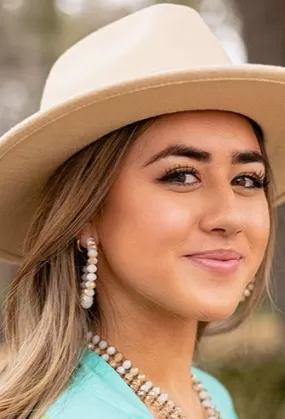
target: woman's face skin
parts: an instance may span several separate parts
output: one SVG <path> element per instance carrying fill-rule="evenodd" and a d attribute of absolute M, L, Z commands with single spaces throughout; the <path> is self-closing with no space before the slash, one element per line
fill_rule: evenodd
<path fill-rule="evenodd" d="M 108 196 L 101 218 L 92 223 L 92 232 L 98 239 L 101 250 L 99 256 L 98 280 L 116 284 L 116 288 L 149 307 L 159 307 L 180 317 L 203 321 L 220 320 L 229 316 L 235 311 L 245 287 L 254 277 L 262 261 L 268 240 L 270 224 L 268 206 L 264 190 L 266 172 L 258 141 L 248 121 L 244 118 L 235 114 L 215 111 L 187 112 L 161 117 L 138 138 L 123 161 L 114 184 Z"/>

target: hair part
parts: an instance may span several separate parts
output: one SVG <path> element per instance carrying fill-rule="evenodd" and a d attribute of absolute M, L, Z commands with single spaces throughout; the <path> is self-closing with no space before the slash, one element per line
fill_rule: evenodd
<path fill-rule="evenodd" d="M 122 160 L 137 137 L 152 124 L 154 118 L 127 126 L 105 136 L 83 149 L 63 163 L 51 177 L 43 189 L 40 202 L 26 239 L 24 261 L 11 285 L 4 307 L 4 328 L 7 347 L 7 358 L 1 375 L 0 394 L 0 419 L 24 419 L 28 417 L 39 419 L 50 405 L 66 387 L 79 362 L 89 325 L 98 319 L 99 313 L 96 304 L 87 312 L 80 306 L 80 265 L 84 264 L 76 247 L 75 239 L 79 234 L 86 222 L 100 212 L 114 180 L 115 174 Z M 213 327 L 201 322 L 198 328 L 198 340 L 205 334 L 218 333 L 233 329 L 247 317 L 258 304 L 268 280 L 272 257 L 273 229 L 272 200 L 270 188 L 265 188 L 272 222 L 271 235 L 264 259 L 257 273 L 255 290 L 251 297 L 232 318 Z M 262 137 L 259 133 L 258 140 L 263 154 L 268 161 Z"/>

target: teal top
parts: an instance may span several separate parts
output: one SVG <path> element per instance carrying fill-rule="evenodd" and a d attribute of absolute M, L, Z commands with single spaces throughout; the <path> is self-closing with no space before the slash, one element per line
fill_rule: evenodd
<path fill-rule="evenodd" d="M 69 386 L 50 407 L 42 419 L 153 419 L 149 410 L 113 368 L 98 355 L 90 350 L 86 350 L 83 355 L 78 367 Z M 229 394 L 219 381 L 206 373 L 196 368 L 191 370 L 207 389 L 214 403 L 221 414 L 221 419 L 237 419 Z"/>

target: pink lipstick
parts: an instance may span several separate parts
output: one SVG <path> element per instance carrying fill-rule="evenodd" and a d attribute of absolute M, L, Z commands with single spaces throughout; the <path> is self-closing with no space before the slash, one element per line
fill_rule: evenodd
<path fill-rule="evenodd" d="M 187 255 L 186 256 L 192 263 L 200 267 L 215 273 L 226 274 L 234 273 L 239 267 L 242 256 L 241 254 L 232 250 L 218 249 L 209 251 L 197 252 Z"/>

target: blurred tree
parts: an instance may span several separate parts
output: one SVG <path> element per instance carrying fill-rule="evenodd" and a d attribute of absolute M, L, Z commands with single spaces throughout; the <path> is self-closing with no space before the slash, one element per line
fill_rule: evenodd
<path fill-rule="evenodd" d="M 284 24 L 285 10 L 285 4 L 284 0 L 258 0 L 258 2 L 245 0 L 235 0 L 237 8 L 242 17 L 243 23 L 243 34 L 247 46 L 249 62 L 256 63 L 278 65 L 285 65 L 285 28 Z"/>
<path fill-rule="evenodd" d="M 285 10 L 285 0 L 259 0 L 258 2 L 245 0 L 235 0 L 237 8 L 241 15 L 243 23 L 243 34 L 247 48 L 249 62 L 255 63 L 285 66 L 285 28 L 284 24 Z M 283 336 L 285 345 L 285 245 L 285 206 L 283 205 L 277 210 L 277 242 L 273 267 L 273 271 L 274 287 L 273 292 L 277 307 L 277 313 L 279 314 L 284 331 Z"/>
<path fill-rule="evenodd" d="M 52 64 L 60 53 L 61 20 L 55 8 L 53 0 L 41 0 L 40 4 L 37 0 L 26 0 L 23 10 L 16 18 L 12 19 L 12 15 L 0 8 L 0 29 L 1 49 L 0 53 L 1 75 L 0 94 L 2 89 L 6 95 L 2 100 L 5 101 L 14 94 L 18 103 L 19 99 L 19 92 L 22 88 L 29 90 L 28 114 L 37 109 L 43 84 L 49 70 Z M 0 308 L 3 301 L 6 288 L 11 278 L 16 273 L 16 266 L 0 263 Z M 15 73 L 16 86 L 18 90 L 12 91 L 11 81 Z M 4 122 L 0 127 L 4 130 L 9 128 Z M 7 120 L 7 110 L 7 106 L 4 113 Z M 14 122 L 12 114 L 9 123 Z M 13 25 L 13 31 L 7 23 Z M 0 342 L 1 340 L 1 329 L 0 331 Z M 8 87 L 4 89 L 6 83 Z"/>
<path fill-rule="evenodd" d="M 37 0 L 26 0 L 24 11 L 22 15 L 22 21 L 25 27 L 26 31 L 30 33 L 32 37 L 37 39 L 42 62 L 45 66 L 50 67 L 56 58 L 60 53 L 60 44 L 59 40 L 61 35 L 61 20 L 56 8 L 54 1 L 46 0 L 41 0 L 40 5 Z"/>
<path fill-rule="evenodd" d="M 40 75 L 40 81 L 41 86 L 37 89 L 38 97 L 34 99 L 38 101 L 42 85 L 52 64 L 61 53 L 61 44 L 62 20 L 56 9 L 55 2 L 50 0 L 41 0 L 41 3 L 37 0 L 26 0 L 23 12 L 21 15 L 21 24 L 25 33 L 27 34 L 30 47 L 34 45 L 37 52 L 37 64 Z"/>

